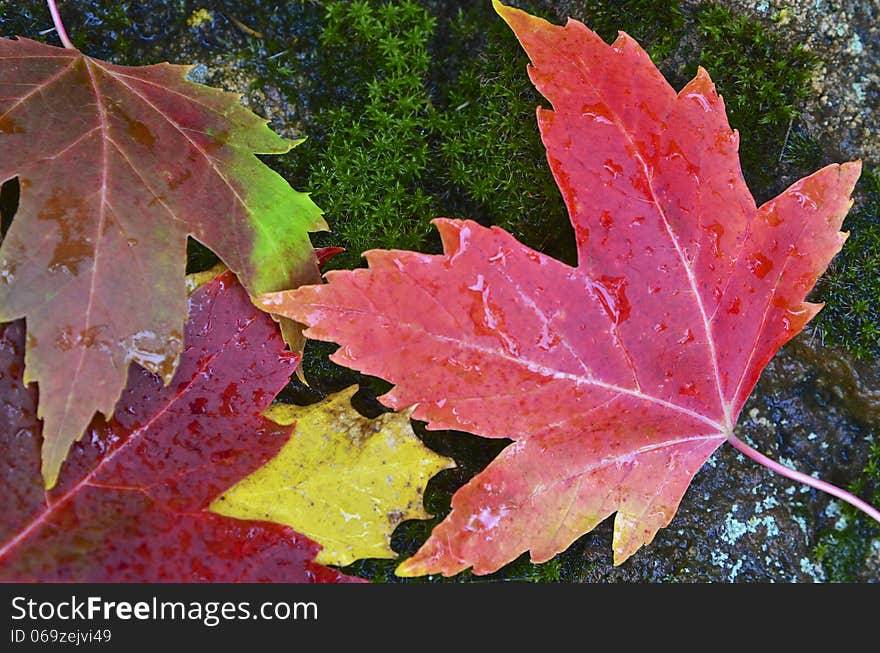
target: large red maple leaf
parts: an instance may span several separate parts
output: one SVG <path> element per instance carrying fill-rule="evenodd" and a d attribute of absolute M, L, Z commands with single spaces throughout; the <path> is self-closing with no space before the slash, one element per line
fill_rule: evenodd
<path fill-rule="evenodd" d="M 310 325 L 306 336 L 342 343 L 332 360 L 397 384 L 381 401 L 397 410 L 415 404 L 414 416 L 433 429 L 457 429 L 516 440 L 453 497 L 452 510 L 419 552 L 398 569 L 401 574 L 491 572 L 528 549 L 534 562 L 546 561 L 616 511 L 613 540 L 615 563 L 623 562 L 670 521 L 694 474 L 725 440 L 744 447 L 732 434 L 737 418 L 764 365 L 821 309 L 804 298 L 846 239 L 838 230 L 849 206 L 860 163 L 827 166 L 757 209 L 740 171 L 737 132 L 730 129 L 721 98 L 704 70 L 676 94 L 633 38 L 623 34 L 610 46 L 577 20 L 560 27 L 496 3 L 531 58 L 530 78 L 554 106 L 537 114 L 549 161 L 568 208 L 577 241 L 579 263 L 575 269 L 523 246 L 506 232 L 467 221 L 436 220 L 446 252 L 440 257 L 402 251 L 367 251 L 368 270 L 328 273 L 329 284 L 264 296 L 263 305 Z"/>
<path fill-rule="evenodd" d="M 300 357 L 286 350 L 276 324 L 251 304 L 246 293 L 229 271 L 191 295 L 185 350 L 173 380 L 167 387 L 159 377 L 140 368 L 133 368 L 113 421 L 96 420 L 65 462 L 56 488 L 46 492 L 40 473 L 41 424 L 36 416 L 36 388 L 23 384 L 24 330 L 21 322 L 0 326 L 0 490 L 5 502 L 0 518 L 0 581 L 158 582 L 231 581 L 337 582 L 357 580 L 313 562 L 321 546 L 287 527 L 275 523 L 232 519 L 206 510 L 214 498 L 273 458 L 289 439 L 291 428 L 278 425 L 261 415 L 288 380 Z"/>

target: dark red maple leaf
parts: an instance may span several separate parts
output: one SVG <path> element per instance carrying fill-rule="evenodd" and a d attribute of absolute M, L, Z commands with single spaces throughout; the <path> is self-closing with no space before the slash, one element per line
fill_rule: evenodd
<path fill-rule="evenodd" d="M 722 100 L 704 69 L 677 94 L 634 40 L 623 34 L 610 46 L 576 20 L 562 28 L 495 2 L 496 9 L 511 26 L 531 58 L 530 76 L 554 110 L 538 109 L 538 120 L 551 168 L 568 207 L 578 246 L 579 263 L 575 269 L 525 247 L 504 231 L 467 221 L 436 220 L 445 247 L 442 257 L 399 251 L 367 251 L 368 270 L 327 273 L 328 284 L 263 296 L 263 306 L 310 325 L 305 335 L 342 344 L 332 360 L 397 384 L 381 401 L 396 410 L 415 405 L 414 415 L 433 429 L 456 429 L 516 440 L 453 497 L 451 512 L 414 557 L 400 565 L 400 574 L 491 572 L 528 549 L 535 562 L 546 561 L 616 511 L 613 545 L 615 563 L 623 562 L 671 520 L 694 474 L 725 440 L 759 460 L 762 456 L 733 436 L 737 417 L 766 363 L 822 308 L 804 299 L 846 238 L 839 232 L 861 165 L 831 165 L 800 181 L 758 209 L 743 179 L 737 153 L 739 136 L 728 124 Z M 780 472 L 818 486 L 816 480 L 762 459 Z"/>
<path fill-rule="evenodd" d="M 191 295 L 184 351 L 175 376 L 167 387 L 158 376 L 133 366 L 113 421 L 96 420 L 74 446 L 55 488 L 46 492 L 40 474 L 41 423 L 36 419 L 36 390 L 22 383 L 24 330 L 21 321 L 0 326 L 0 489 L 5 501 L 0 523 L 0 581 L 108 581 L 343 582 L 359 580 L 313 562 L 320 546 L 289 528 L 273 523 L 232 519 L 207 511 L 209 504 L 232 485 L 271 459 L 289 439 L 290 427 L 279 426 L 261 415 L 295 369 L 299 356 L 286 351 L 276 323 L 255 308 L 232 273 L 226 272 Z"/>

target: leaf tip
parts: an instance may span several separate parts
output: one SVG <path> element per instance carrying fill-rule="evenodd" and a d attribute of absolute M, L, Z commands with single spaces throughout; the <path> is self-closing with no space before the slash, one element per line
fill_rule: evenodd
<path fill-rule="evenodd" d="M 426 575 L 427 572 L 424 567 L 423 563 L 414 556 L 399 564 L 395 569 L 395 575 L 399 577 L 410 578 Z"/>
<path fill-rule="evenodd" d="M 346 251 L 346 248 L 335 246 L 331 246 L 327 247 L 315 248 L 315 254 L 317 258 L 319 268 L 323 268 L 332 258 Z"/>
<path fill-rule="evenodd" d="M 613 546 L 613 566 L 618 567 L 628 560 L 643 544 L 639 543 L 634 546 L 630 545 Z"/>
<path fill-rule="evenodd" d="M 492 0 L 493 8 L 502 18 L 505 14 L 505 12 L 510 10 L 510 7 L 508 7 L 498 0 Z"/>
<path fill-rule="evenodd" d="M 840 167 L 841 176 L 845 177 L 851 183 L 853 187 L 861 175 L 862 169 L 862 163 L 861 159 L 855 159 L 855 160 L 843 163 Z"/>
<path fill-rule="evenodd" d="M 263 293 L 251 299 L 254 305 L 264 311 L 272 313 L 277 313 L 279 308 L 283 306 L 285 302 L 285 297 L 287 293 L 292 291 L 280 291 L 282 292 Z"/>
<path fill-rule="evenodd" d="M 41 466 L 41 471 L 44 482 L 44 486 L 47 491 L 53 489 L 57 482 L 62 461 L 58 459 L 58 456 L 49 451 L 44 448 Z"/>
<path fill-rule="evenodd" d="M 462 247 L 464 241 L 467 237 L 469 233 L 469 221 L 455 220 L 447 218 L 435 218 L 432 222 L 437 229 L 440 236 L 444 254 L 448 256 L 453 257 Z"/>
<path fill-rule="evenodd" d="M 509 26 L 517 34 L 519 29 L 526 25 L 529 21 L 536 21 L 541 20 L 536 17 L 531 15 L 524 11 L 517 8 L 506 5 L 497 0 L 493 0 L 493 7 L 496 12 Z"/>

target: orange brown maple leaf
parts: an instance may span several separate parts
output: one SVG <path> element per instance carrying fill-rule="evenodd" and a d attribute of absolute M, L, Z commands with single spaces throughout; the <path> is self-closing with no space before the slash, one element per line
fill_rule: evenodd
<path fill-rule="evenodd" d="M 21 38 L 0 40 L 0 182 L 18 177 L 21 189 L 20 206 L 0 250 L 0 322 L 26 317 L 28 330 L 25 381 L 40 384 L 39 413 L 44 422 L 43 476 L 51 488 L 71 444 L 84 430 L 97 410 L 109 417 L 123 387 L 131 360 L 170 380 L 181 350 L 186 308 L 184 277 L 186 239 L 192 236 L 212 249 L 238 275 L 251 295 L 320 280 L 308 232 L 326 228 L 319 208 L 256 158 L 255 153 L 284 153 L 296 144 L 273 133 L 262 119 L 240 105 L 238 96 L 187 81 L 188 66 L 164 64 L 130 68 L 100 61 L 71 48 L 58 48 Z M 285 323 L 289 342 L 299 337 L 295 328 Z"/>

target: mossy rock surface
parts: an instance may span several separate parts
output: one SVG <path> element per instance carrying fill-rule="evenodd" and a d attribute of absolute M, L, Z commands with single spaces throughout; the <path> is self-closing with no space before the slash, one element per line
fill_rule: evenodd
<path fill-rule="evenodd" d="M 435 216 L 466 217 L 507 228 L 525 243 L 571 263 L 574 259 L 571 231 L 536 130 L 534 108 L 544 103 L 528 82 L 525 55 L 487 2 L 442 1 L 208 2 L 98 2 L 67 0 L 61 7 L 74 42 L 92 55 L 127 64 L 165 61 L 195 64 L 193 79 L 243 93 L 243 101 L 285 136 L 310 138 L 287 156 L 265 159 L 299 189 L 310 189 L 335 231 L 315 237 L 318 245 L 343 245 L 349 251 L 332 262 L 337 267 L 361 266 L 360 251 L 374 247 L 412 248 L 437 253 L 440 244 L 428 221 Z M 826 92 L 816 87 L 817 74 L 861 75 L 864 58 L 876 57 L 876 27 L 865 28 L 858 0 L 837 2 L 849 18 L 843 39 L 860 36 L 863 57 L 833 58 L 809 32 L 812 18 L 798 19 L 803 2 L 679 2 L 636 0 L 539 0 L 513 3 L 559 22 L 571 14 L 610 39 L 621 29 L 640 40 L 675 87 L 682 87 L 700 64 L 707 68 L 724 96 L 733 126 L 741 130 L 744 173 L 758 201 L 766 201 L 798 178 L 830 162 L 860 155 L 868 164 L 847 223 L 852 237 L 812 296 L 828 304 L 818 319 L 771 363 L 745 409 L 739 427 L 742 435 L 765 453 L 878 500 L 878 357 L 880 353 L 880 182 L 875 171 L 876 113 L 875 85 L 869 81 L 863 104 L 855 107 L 828 82 Z M 525 555 L 490 578 L 538 581 L 747 581 L 878 580 L 880 530 L 828 497 L 796 485 L 724 448 L 698 474 L 673 523 L 621 568 L 610 564 L 610 520 L 545 565 L 532 565 Z M 425 501 L 434 521 L 402 523 L 392 541 L 401 558 L 413 552 L 448 510 L 451 494 L 495 457 L 504 443 L 451 432 L 427 432 L 416 426 L 427 445 L 459 462 L 430 483 Z M 337 367 L 326 359 L 334 345 L 308 343 L 305 364 L 311 388 L 293 381 L 281 398 L 309 403 L 353 383 L 361 383 L 356 405 L 368 415 L 384 410 L 376 400 L 388 384 Z M 0 2 L 0 33 L 53 41 L 51 22 L 43 1 Z M 361 561 L 346 570 L 393 583 L 394 561 Z M 211 252 L 192 246 L 190 269 L 205 269 L 215 261 Z M 7 186 L 0 201 L 5 222 L 10 220 L 16 193 Z M 844 135 L 838 123 L 853 124 Z M 452 580 L 473 580 L 467 572 Z"/>
<path fill-rule="evenodd" d="M 810 93 L 805 99 L 800 119 L 821 143 L 822 148 L 843 158 L 860 158 L 873 167 L 880 165 L 880 86 L 880 5 L 869 0 L 764 0 L 758 3 L 751 0 L 722 0 L 722 4 L 763 26 L 774 39 L 790 46 L 799 46 L 816 57 L 817 65 L 810 80 Z"/>

